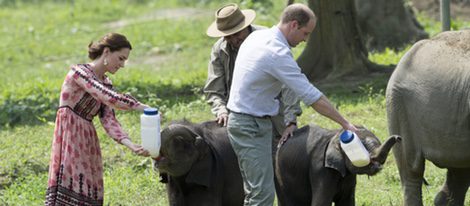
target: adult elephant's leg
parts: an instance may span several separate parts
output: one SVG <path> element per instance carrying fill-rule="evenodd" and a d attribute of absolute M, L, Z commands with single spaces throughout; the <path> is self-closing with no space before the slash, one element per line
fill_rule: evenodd
<path fill-rule="evenodd" d="M 390 89 L 388 84 L 387 93 L 387 111 L 389 131 L 390 135 L 400 135 L 402 139 L 401 143 L 394 145 L 393 151 L 400 175 L 401 183 L 404 196 L 404 206 L 419 206 L 423 205 L 422 200 L 422 193 L 421 189 L 422 185 L 424 169 L 424 158 L 421 153 L 419 138 L 419 131 L 415 131 L 419 128 L 418 122 L 413 114 L 413 105 L 406 105 L 410 102 L 403 100 L 409 98 L 403 96 L 398 90 Z"/>
<path fill-rule="evenodd" d="M 423 177 L 425 162 L 423 157 L 417 152 L 418 148 L 410 148 L 412 147 L 405 148 L 405 144 L 398 144 L 394 146 L 394 154 L 399 172 L 403 191 L 404 195 L 404 206 L 418 206 L 423 205 L 422 200 L 422 189 Z"/>
<path fill-rule="evenodd" d="M 446 180 L 442 188 L 435 198 L 434 203 L 437 206 L 445 205 L 446 206 L 463 206 L 464 204 L 465 196 L 469 186 L 470 182 L 470 169 L 466 168 L 467 169 L 448 168 Z"/>

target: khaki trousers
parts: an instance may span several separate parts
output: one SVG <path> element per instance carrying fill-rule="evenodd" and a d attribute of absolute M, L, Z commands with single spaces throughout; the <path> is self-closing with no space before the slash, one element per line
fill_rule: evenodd
<path fill-rule="evenodd" d="M 245 196 L 244 206 L 272 206 L 274 201 L 275 196 L 274 175 L 272 159 L 272 123 L 270 118 L 263 118 L 255 117 L 250 115 L 231 112 L 229 115 L 228 126 L 227 126 L 230 142 L 237 156 L 240 169 L 244 184 Z"/>

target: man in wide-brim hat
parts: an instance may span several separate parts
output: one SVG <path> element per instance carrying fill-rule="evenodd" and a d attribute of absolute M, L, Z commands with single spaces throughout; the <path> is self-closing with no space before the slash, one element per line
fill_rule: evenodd
<path fill-rule="evenodd" d="M 256 16 L 255 11 L 250 9 L 242 10 L 235 4 L 231 3 L 223 6 L 215 12 L 215 21 L 208 27 L 206 34 L 211 37 L 222 37 L 213 45 L 210 59 L 208 67 L 208 76 L 204 90 L 208 102 L 212 107 L 212 112 L 216 117 L 216 121 L 220 124 L 226 126 L 228 117 L 228 111 L 226 108 L 226 104 L 228 100 L 230 85 L 231 87 L 231 78 L 233 71 L 235 59 L 238 52 L 238 49 L 242 43 L 250 33 L 257 29 L 261 29 L 261 27 L 251 25 Z"/>
<path fill-rule="evenodd" d="M 256 30 L 265 29 L 265 27 L 254 25 L 252 24 L 256 16 L 256 11 L 249 9 L 241 10 L 236 4 L 232 3 L 223 6 L 215 12 L 215 20 L 208 28 L 206 34 L 210 37 L 220 37 L 217 42 L 213 45 L 210 60 L 208 66 L 208 77 L 204 89 L 208 102 L 212 107 L 212 112 L 216 117 L 216 121 L 221 125 L 226 126 L 229 112 L 226 107 L 229 96 L 234 65 L 239 48 L 248 35 Z M 295 129 L 296 118 L 301 112 L 299 101 L 291 91 L 283 92 L 281 100 L 285 106 L 286 111 L 280 111 L 286 115 L 279 115 L 278 120 L 274 124 L 278 135 L 283 134 L 284 131 L 289 132 L 285 129 L 288 124 L 290 132 Z"/>

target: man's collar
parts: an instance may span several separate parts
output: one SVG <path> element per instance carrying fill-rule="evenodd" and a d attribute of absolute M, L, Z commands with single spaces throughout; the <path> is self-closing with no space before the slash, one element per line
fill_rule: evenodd
<path fill-rule="evenodd" d="M 282 32 L 279 27 L 275 25 L 276 26 L 274 26 L 270 29 L 275 33 L 276 37 L 290 49 L 291 49 L 291 47 L 288 42 L 287 39 Z"/>

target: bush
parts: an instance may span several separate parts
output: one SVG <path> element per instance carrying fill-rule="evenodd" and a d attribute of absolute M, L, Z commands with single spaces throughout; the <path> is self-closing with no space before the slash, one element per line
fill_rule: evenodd
<path fill-rule="evenodd" d="M 52 89 L 46 92 L 36 90 L 32 90 L 26 94 L 16 95 L 11 94 L 3 97 L 4 98 L 0 105 L 0 126 L 13 126 L 19 124 L 36 124 L 54 119 L 56 109 L 59 103 L 58 98 L 59 91 Z"/>

